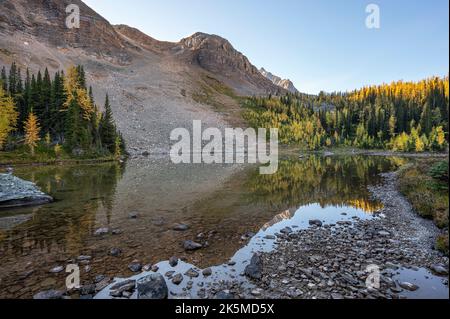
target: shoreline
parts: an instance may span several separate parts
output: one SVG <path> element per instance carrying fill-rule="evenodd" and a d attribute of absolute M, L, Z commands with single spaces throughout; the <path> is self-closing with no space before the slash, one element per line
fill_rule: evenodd
<path fill-rule="evenodd" d="M 422 218 L 414 213 L 409 203 L 397 189 L 397 172 L 382 173 L 383 180 L 381 184 L 369 187 L 372 196 L 383 203 L 384 207 L 370 219 L 353 218 L 347 221 L 327 225 L 315 222 L 308 228 L 297 231 L 284 229 L 275 234 L 274 249 L 269 252 L 250 254 L 244 271 L 228 278 L 220 276 L 211 281 L 201 277 L 199 282 L 190 281 L 192 287 L 203 287 L 198 295 L 190 295 L 190 298 L 241 299 L 400 299 L 408 298 L 417 299 L 432 292 L 438 298 L 448 298 L 448 258 L 432 248 L 439 229 L 430 221 Z M 176 272 L 165 261 L 158 264 L 165 270 L 140 274 L 134 277 L 117 279 L 94 297 L 100 299 L 111 298 L 110 293 L 114 294 L 114 288 L 129 283 L 135 284 L 142 278 L 157 276 L 172 278 L 169 274 Z M 376 267 L 380 275 L 380 288 L 366 287 L 369 267 Z M 419 283 L 410 278 L 420 275 L 431 279 L 433 283 L 423 280 Z M 437 291 L 429 291 L 435 288 L 436 283 L 439 285 Z M 138 298 L 134 292 L 130 298 Z M 177 296 L 170 289 L 170 295 Z M 202 269 L 196 269 L 198 274 Z"/>
<path fill-rule="evenodd" d="M 29 166 L 41 166 L 64 165 L 72 165 L 95 164 L 100 163 L 119 162 L 124 160 L 119 160 L 111 158 L 100 158 L 98 159 L 78 159 L 56 160 L 43 161 L 19 162 L 0 162 L 0 168 L 4 168 L 12 166 L 20 167 Z"/>
<path fill-rule="evenodd" d="M 430 272 L 442 277 L 443 285 L 447 287 L 447 296 L 440 296 L 448 299 L 448 257 L 431 248 L 438 233 L 437 228 L 432 221 L 425 220 L 413 212 L 410 205 L 397 189 L 397 172 L 382 174 L 384 180 L 381 185 L 369 187 L 373 197 L 381 201 L 386 206 L 377 213 L 378 217 L 371 220 L 357 220 L 351 223 L 344 223 L 340 225 L 325 225 L 321 227 L 314 226 L 288 235 L 279 234 L 274 252 L 259 254 L 263 264 L 261 280 L 253 281 L 258 287 L 258 295 L 264 298 L 340 299 L 373 298 L 404 298 L 408 295 L 414 299 L 414 291 L 427 288 L 410 282 L 402 281 L 402 273 L 406 270 Z M 367 266 L 376 265 L 381 272 L 380 289 L 367 288 L 365 283 L 368 276 Z M 288 264 L 279 266 L 284 259 Z"/>

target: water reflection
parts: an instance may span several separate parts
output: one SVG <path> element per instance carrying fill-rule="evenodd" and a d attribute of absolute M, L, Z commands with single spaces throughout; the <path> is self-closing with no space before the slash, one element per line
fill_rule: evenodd
<path fill-rule="evenodd" d="M 55 198 L 56 202 L 46 206 L 0 212 L 0 219 L 18 216 L 31 216 L 18 224 L 10 223 L 8 227 L 0 228 L 0 297 L 29 297 L 37 291 L 64 287 L 65 274 L 49 274 L 48 270 L 57 265 L 64 265 L 81 254 L 93 256 L 93 260 L 82 276 L 82 282 L 91 282 L 97 274 L 130 277 L 127 265 L 136 258 L 142 263 L 156 263 L 175 255 L 199 267 L 223 264 L 248 242 L 242 236 L 248 232 L 255 233 L 281 221 L 291 219 L 301 206 L 312 215 L 319 214 L 321 218 L 341 212 L 343 207 L 351 207 L 369 213 L 380 209 L 380 204 L 371 200 L 366 187 L 376 182 L 380 172 L 391 170 L 401 164 L 401 159 L 363 156 L 343 157 L 327 157 L 311 156 L 305 159 L 285 158 L 280 163 L 279 171 L 274 175 L 259 175 L 258 167 L 195 165 L 190 166 L 176 165 L 165 159 L 131 160 L 125 167 L 114 164 L 56 167 L 31 167 L 17 168 L 15 174 L 22 178 L 34 181 L 45 191 Z M 180 243 L 188 239 L 201 242 L 206 248 L 192 253 L 185 252 Z M 119 230 L 116 235 L 94 236 L 94 231 L 100 227 Z M 174 232 L 171 225 L 182 222 L 191 226 L 186 232 Z M 123 253 L 119 258 L 110 256 L 108 252 L 112 247 L 121 249 Z M 128 214 L 133 211 L 138 213 L 138 219 L 130 219 Z"/>

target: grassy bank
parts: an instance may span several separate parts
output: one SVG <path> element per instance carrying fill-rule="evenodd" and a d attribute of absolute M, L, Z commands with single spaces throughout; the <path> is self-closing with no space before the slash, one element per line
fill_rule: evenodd
<path fill-rule="evenodd" d="M 436 248 L 448 255 L 449 251 L 448 226 L 449 216 L 448 174 L 448 160 L 432 158 L 426 159 L 417 159 L 412 163 L 402 168 L 399 175 L 399 189 L 405 195 L 412 205 L 415 211 L 421 216 L 428 219 L 432 219 L 438 227 L 442 230 L 442 234 L 438 238 L 436 244 Z"/>
<path fill-rule="evenodd" d="M 62 150 L 57 154 L 53 151 L 43 148 L 37 148 L 35 154 L 31 156 L 29 149 L 26 147 L 21 147 L 9 152 L 0 151 L 0 166 L 19 165 L 31 165 L 29 164 L 38 165 L 63 164 L 91 163 L 112 161 L 116 160 L 114 156 L 97 154 L 84 154 L 83 156 L 75 157 L 68 154 L 63 150 Z"/>

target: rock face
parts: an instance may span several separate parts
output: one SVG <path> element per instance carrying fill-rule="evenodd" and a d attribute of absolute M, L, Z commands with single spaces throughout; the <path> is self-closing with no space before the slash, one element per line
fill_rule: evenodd
<path fill-rule="evenodd" d="M 71 47 L 77 48 L 81 48 L 89 54 L 97 57 L 106 59 L 112 62 L 124 65 L 130 63 L 131 57 L 127 49 L 131 47 L 111 26 L 108 21 L 95 12 L 80 0 L 37 0 L 33 1 L 23 0 L 8 0 L 0 2 L 0 32 L 29 34 L 38 37 L 43 43 L 63 49 Z M 77 5 L 80 10 L 80 29 L 75 28 L 69 29 L 65 23 L 67 15 L 65 8 L 71 4 Z"/>
<path fill-rule="evenodd" d="M 198 32 L 189 37 L 182 39 L 172 50 L 176 56 L 183 58 L 187 62 L 196 65 L 218 76 L 225 83 L 231 87 L 236 88 L 239 93 L 247 95 L 250 92 L 245 92 L 246 90 L 239 89 L 236 83 L 245 83 L 249 88 L 253 87 L 253 91 L 264 94 L 277 92 L 281 90 L 261 74 L 255 66 L 251 64 L 247 57 L 233 47 L 230 42 L 220 36 L 207 34 Z"/>
<path fill-rule="evenodd" d="M 294 85 L 289 79 L 283 79 L 267 71 L 263 68 L 262 67 L 259 71 L 262 75 L 268 79 L 273 83 L 278 86 L 290 92 L 295 94 L 299 93 L 299 92 Z"/>
<path fill-rule="evenodd" d="M 138 299 L 166 299 L 168 296 L 168 290 L 167 285 L 163 276 L 159 274 L 152 274 L 138 280 L 137 285 Z"/>
<path fill-rule="evenodd" d="M 9 174 L 0 174 L 0 208 L 7 208 L 25 206 L 40 205 L 49 203 L 53 201 L 53 198 L 40 191 L 38 187 L 34 183 L 26 181 Z"/>

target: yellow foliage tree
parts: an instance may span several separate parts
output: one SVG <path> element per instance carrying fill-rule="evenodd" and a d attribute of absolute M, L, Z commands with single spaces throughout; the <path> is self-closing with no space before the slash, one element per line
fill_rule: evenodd
<path fill-rule="evenodd" d="M 30 148 L 32 156 L 34 156 L 35 152 L 34 151 L 38 141 L 40 140 L 39 134 L 40 132 L 40 128 L 37 117 L 35 116 L 33 112 L 30 112 L 30 113 L 26 122 L 25 123 L 25 142 Z"/>
<path fill-rule="evenodd" d="M 14 131 L 16 127 L 18 115 L 13 99 L 5 93 L 3 89 L 0 86 L 0 151 L 4 147 L 4 143 L 5 143 L 10 133 Z"/>
<path fill-rule="evenodd" d="M 424 143 L 421 138 L 417 138 L 415 141 L 415 151 L 418 152 L 423 152 L 425 147 Z"/>

